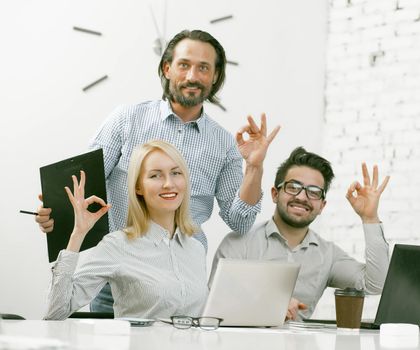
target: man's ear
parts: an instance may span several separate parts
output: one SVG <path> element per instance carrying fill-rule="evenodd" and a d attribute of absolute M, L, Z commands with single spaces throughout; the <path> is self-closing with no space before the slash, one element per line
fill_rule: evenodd
<path fill-rule="evenodd" d="M 321 204 L 321 206 L 320 211 L 318 215 L 320 215 L 322 212 L 327 203 L 326 199 L 325 201 L 324 199 Z"/>
<path fill-rule="evenodd" d="M 217 81 L 218 79 L 219 73 L 217 70 L 214 75 L 212 84 L 214 85 Z"/>
<path fill-rule="evenodd" d="M 274 187 L 272 187 L 271 190 L 271 194 L 273 203 L 277 203 L 278 201 L 278 193 L 279 191 Z"/>
<path fill-rule="evenodd" d="M 163 64 L 162 70 L 163 72 L 163 76 L 164 74 L 165 78 L 169 80 L 170 78 L 170 63 L 166 61 Z"/>

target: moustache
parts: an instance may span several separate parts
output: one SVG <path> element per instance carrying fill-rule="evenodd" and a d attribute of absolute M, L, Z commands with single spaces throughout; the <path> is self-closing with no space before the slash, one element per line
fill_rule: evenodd
<path fill-rule="evenodd" d="M 198 83 L 184 83 L 186 84 L 181 84 L 180 88 L 198 88 L 202 90 L 206 89 L 205 88 L 202 84 Z"/>

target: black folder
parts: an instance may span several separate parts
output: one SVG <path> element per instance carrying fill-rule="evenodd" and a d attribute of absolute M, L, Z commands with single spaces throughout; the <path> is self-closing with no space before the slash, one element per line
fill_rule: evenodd
<path fill-rule="evenodd" d="M 48 208 L 52 208 L 51 216 L 54 220 L 54 230 L 46 235 L 47 239 L 49 262 L 55 261 L 60 251 L 66 248 L 74 225 L 74 214 L 72 206 L 65 191 L 64 187 L 67 186 L 73 191 L 73 182 L 71 176 L 74 175 L 80 180 L 80 169 L 86 173 L 85 198 L 95 195 L 101 198 L 106 202 L 106 192 L 104 166 L 102 149 L 99 149 L 54 163 L 40 168 L 40 173 L 44 207 Z M 96 246 L 103 236 L 109 232 L 108 219 L 108 214 L 105 214 L 95 225 L 86 236 L 80 251 Z M 88 209 L 93 212 L 101 207 L 97 204 L 91 204 Z"/>

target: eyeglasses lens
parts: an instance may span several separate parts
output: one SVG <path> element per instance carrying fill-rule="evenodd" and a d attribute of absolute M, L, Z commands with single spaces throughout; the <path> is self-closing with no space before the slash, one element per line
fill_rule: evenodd
<path fill-rule="evenodd" d="M 208 330 L 214 330 L 218 328 L 220 323 L 220 320 L 216 318 L 208 317 L 203 317 L 199 319 L 199 326 L 201 329 Z"/>
<path fill-rule="evenodd" d="M 323 196 L 323 191 L 322 189 L 315 186 L 310 185 L 306 187 L 299 183 L 295 182 L 286 182 L 285 185 L 284 189 L 286 193 L 288 193 L 292 195 L 298 195 L 304 188 L 309 199 L 321 199 Z"/>
<path fill-rule="evenodd" d="M 192 318 L 186 317 L 173 317 L 172 320 L 173 326 L 180 329 L 187 329 L 191 327 L 193 323 L 193 322 Z"/>

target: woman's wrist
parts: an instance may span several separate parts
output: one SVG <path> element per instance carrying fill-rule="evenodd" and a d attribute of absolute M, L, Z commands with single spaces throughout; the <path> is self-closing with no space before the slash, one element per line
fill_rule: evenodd
<path fill-rule="evenodd" d="M 80 248 L 86 235 L 87 234 L 79 231 L 80 230 L 74 229 L 71 235 L 66 249 L 75 252 L 79 252 L 80 250 Z"/>

